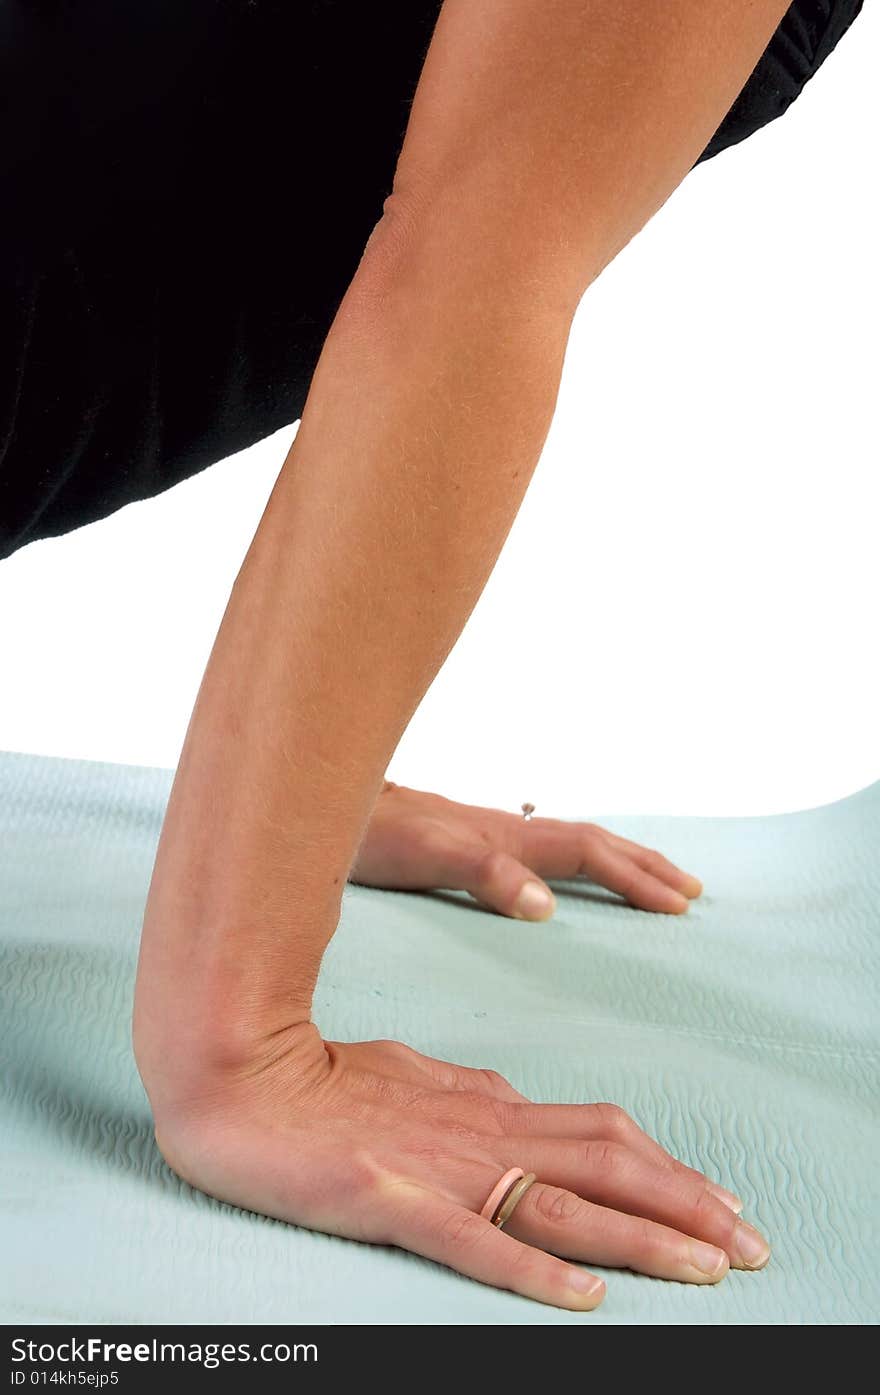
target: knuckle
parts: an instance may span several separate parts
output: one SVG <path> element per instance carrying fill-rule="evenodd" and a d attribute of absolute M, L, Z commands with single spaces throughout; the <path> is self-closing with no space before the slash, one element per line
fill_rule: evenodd
<path fill-rule="evenodd" d="M 431 1057 L 421 1057 L 420 1063 L 432 1081 L 446 1091 L 464 1091 L 467 1087 L 468 1068 L 459 1066 L 453 1063 Z"/>
<path fill-rule="evenodd" d="M 619 892 L 626 900 L 636 900 L 641 892 L 643 874 L 640 869 L 630 864 L 625 871 L 621 873 L 619 884 Z"/>
<path fill-rule="evenodd" d="M 377 1039 L 374 1044 L 383 1054 L 400 1061 L 408 1062 L 414 1059 L 417 1053 L 410 1047 L 404 1043 L 391 1039 Z"/>
<path fill-rule="evenodd" d="M 478 1214 L 466 1211 L 456 1210 L 448 1215 L 441 1224 L 440 1235 L 445 1247 L 453 1253 L 460 1255 L 473 1250 L 480 1242 L 484 1235 L 486 1222 Z"/>
<path fill-rule="evenodd" d="M 327 1229 L 348 1235 L 353 1239 L 374 1243 L 399 1244 L 406 1231 L 407 1216 L 418 1196 L 412 1180 L 393 1168 L 368 1160 L 361 1160 L 341 1173 L 337 1172 L 325 1180 L 323 1189 L 327 1197 L 326 1205 L 333 1222 Z"/>
<path fill-rule="evenodd" d="M 475 1072 L 478 1078 L 482 1080 L 489 1089 L 494 1090 L 507 1090 L 512 1088 L 506 1078 L 497 1071 L 490 1068 L 481 1068 Z"/>
<path fill-rule="evenodd" d="M 592 1174 L 598 1181 L 603 1182 L 619 1178 L 624 1171 L 631 1155 L 627 1149 L 616 1142 L 602 1139 L 586 1144 L 585 1151 L 587 1164 Z"/>
<path fill-rule="evenodd" d="M 344 1184 L 348 1195 L 357 1198 L 370 1198 L 384 1190 L 392 1175 L 383 1162 L 369 1149 L 356 1149 L 347 1154 L 344 1169 L 345 1173 Z"/>
<path fill-rule="evenodd" d="M 657 851 L 649 849 L 644 853 L 644 861 L 647 869 L 653 873 L 658 874 L 667 871 L 670 865 L 667 859 Z"/>
<path fill-rule="evenodd" d="M 655 1223 L 648 1219 L 640 1217 L 634 1217 L 631 1221 L 631 1242 L 634 1253 L 638 1255 L 641 1261 L 655 1264 L 662 1261 L 667 1247 L 663 1243 L 663 1232 Z"/>
<path fill-rule="evenodd" d="M 631 1140 L 637 1131 L 637 1127 L 631 1117 L 618 1105 L 611 1103 L 600 1103 L 594 1106 L 602 1133 L 608 1140 L 627 1143 Z"/>
<path fill-rule="evenodd" d="M 553 1225 L 565 1225 L 575 1222 L 583 1213 L 583 1201 L 572 1192 L 556 1188 L 542 1187 L 534 1200 L 534 1206 L 539 1216 L 545 1221 Z"/>
<path fill-rule="evenodd" d="M 545 1261 L 541 1254 L 523 1245 L 514 1255 L 507 1265 L 507 1275 L 512 1287 L 530 1292 L 537 1287 Z"/>
<path fill-rule="evenodd" d="M 414 1200 L 415 1189 L 412 1180 L 388 1168 L 378 1181 L 376 1190 L 368 1196 L 362 1194 L 351 1197 L 356 1204 L 357 1218 L 350 1229 L 351 1238 L 382 1244 L 405 1244 L 405 1237 L 408 1227 L 408 1219 Z M 369 1205 L 358 1205 L 366 1201 Z"/>
<path fill-rule="evenodd" d="M 485 888 L 490 887 L 498 882 L 508 859 L 508 855 L 497 848 L 491 848 L 486 850 L 481 849 L 476 852 L 474 872 L 478 886 Z"/>

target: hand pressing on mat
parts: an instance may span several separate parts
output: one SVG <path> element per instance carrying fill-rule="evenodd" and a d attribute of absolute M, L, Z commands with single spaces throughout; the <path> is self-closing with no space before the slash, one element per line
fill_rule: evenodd
<path fill-rule="evenodd" d="M 223 1201 L 316 1230 L 413 1251 L 480 1281 L 565 1309 L 586 1310 L 601 1304 L 607 1286 L 580 1264 L 596 1264 L 693 1284 L 716 1284 L 733 1267 L 754 1270 L 766 1264 L 770 1249 L 759 1233 L 738 1217 L 738 1199 L 673 1157 L 613 1105 L 541 1105 L 530 1102 L 494 1071 L 464 1068 L 428 1057 L 395 1041 L 323 1042 L 315 1027 L 305 1022 L 259 1040 L 239 1059 L 191 1077 L 172 1102 L 161 1087 L 153 1091 L 158 1143 L 170 1166 L 189 1183 Z M 501 1231 L 479 1213 L 497 1183 L 513 1165 L 538 1175 Z"/>
<path fill-rule="evenodd" d="M 572 879 L 582 877 L 624 897 L 631 905 L 650 911 L 681 915 L 702 891 L 700 880 L 675 866 L 661 854 L 592 824 L 517 815 L 498 809 L 465 805 L 437 795 L 384 781 L 348 879 L 354 882 L 391 889 L 457 889 L 469 891 L 480 903 L 504 915 L 530 921 L 548 920 L 555 911 L 555 898 L 543 878 Z"/>

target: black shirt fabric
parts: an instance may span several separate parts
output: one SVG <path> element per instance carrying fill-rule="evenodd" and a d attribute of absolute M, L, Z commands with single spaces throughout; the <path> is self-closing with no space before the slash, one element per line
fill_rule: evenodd
<path fill-rule="evenodd" d="M 0 561 L 32 541 L 65 533 L 165 489 L 299 418 L 323 341 L 389 192 L 410 106 L 442 0 L 70 0 L 4 0 L 0 19 Z M 699 159 L 710 158 L 784 112 L 859 13 L 863 0 L 795 0 L 734 106 Z"/>

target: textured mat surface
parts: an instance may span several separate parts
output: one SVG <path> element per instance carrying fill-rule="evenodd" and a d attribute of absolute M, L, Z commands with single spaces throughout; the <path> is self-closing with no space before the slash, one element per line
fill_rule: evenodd
<path fill-rule="evenodd" d="M 880 783 L 830 806 L 792 815 L 748 819 L 612 818 L 607 826 L 655 846 L 703 877 L 707 892 L 683 919 L 636 912 L 595 887 L 559 883 L 559 912 L 550 927 L 530 927 L 483 912 L 458 893 L 423 895 L 347 887 L 342 924 L 325 962 L 318 994 L 317 1017 L 328 1036 L 397 1036 L 426 1051 L 468 1064 L 496 1066 L 527 1094 L 549 1101 L 615 1100 L 674 1151 L 739 1191 L 751 1219 L 774 1241 L 774 1260 L 761 1275 L 731 1274 L 719 1288 L 699 1288 L 611 1272 L 607 1300 L 594 1315 L 571 1315 L 484 1287 L 418 1258 L 298 1230 L 212 1201 L 176 1180 L 154 1149 L 147 1106 L 130 1054 L 128 1020 L 140 920 L 171 776 L 163 770 L 0 753 L 0 1321 L 91 1322 L 280 1321 L 687 1324 L 875 1322 L 880 1312 L 878 1209 L 880 1014 L 877 995 L 880 916 Z"/>

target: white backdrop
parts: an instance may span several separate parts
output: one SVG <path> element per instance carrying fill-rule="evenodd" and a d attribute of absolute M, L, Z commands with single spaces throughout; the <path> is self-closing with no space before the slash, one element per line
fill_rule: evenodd
<path fill-rule="evenodd" d="M 878 258 L 876 73 L 880 57 L 880 8 L 870 5 L 786 116 L 695 171 L 585 297 L 572 334 L 557 415 L 540 465 L 505 551 L 464 635 L 419 710 L 389 769 L 391 778 L 455 797 L 570 817 L 641 811 L 708 814 L 781 812 L 834 800 L 880 777 L 880 693 L 877 399 Z M 292 427 L 166 493 L 61 539 L 36 543 L 0 566 L 0 748 L 172 767 L 176 762 L 196 691 L 231 585 L 294 432 Z"/>

